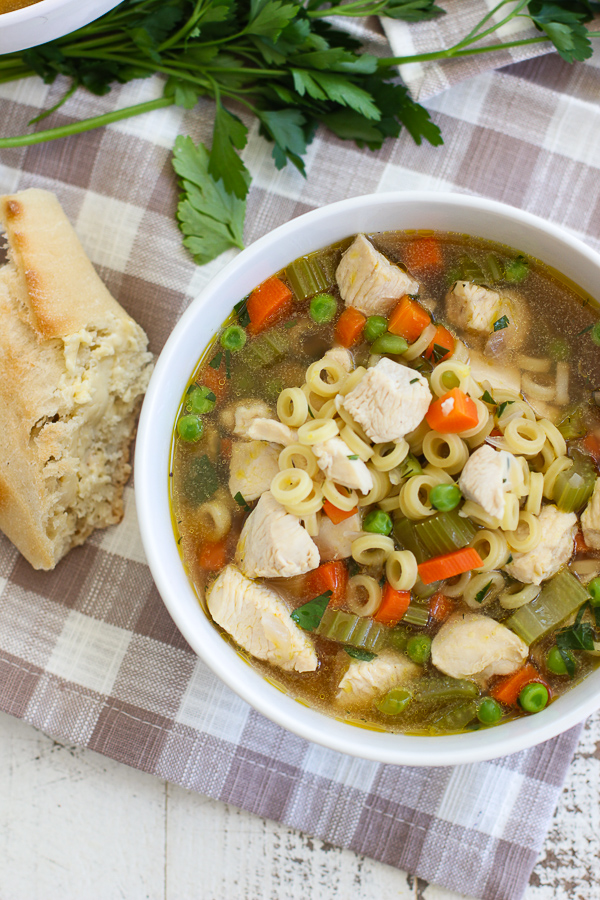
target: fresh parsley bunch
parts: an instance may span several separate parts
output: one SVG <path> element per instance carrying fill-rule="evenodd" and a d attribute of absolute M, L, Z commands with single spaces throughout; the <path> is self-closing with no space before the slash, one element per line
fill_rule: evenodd
<path fill-rule="evenodd" d="M 586 0 L 501 0 L 462 41 L 445 50 L 411 57 L 379 59 L 362 51 L 361 43 L 327 20 L 329 16 L 383 15 L 415 23 L 444 13 L 432 0 L 350 0 L 342 4 L 327 0 L 126 0 L 109 13 L 75 33 L 22 53 L 0 56 L 0 83 L 38 74 L 48 84 L 61 75 L 71 78 L 71 85 L 59 103 L 31 121 L 35 124 L 57 109 L 80 86 L 100 96 L 110 91 L 112 85 L 159 73 L 166 77 L 163 97 L 57 128 L 14 137 L 0 137 L 0 148 L 22 146 L 71 135 L 175 103 L 191 110 L 202 96 L 215 100 L 215 117 L 211 150 L 183 135 L 176 139 L 173 163 L 183 190 L 177 213 L 185 244 L 199 264 L 207 262 L 229 247 L 241 247 L 246 198 L 251 179 L 240 155 L 247 142 L 247 127 L 233 110 L 241 106 L 258 119 L 261 134 L 273 144 L 273 158 L 278 169 L 289 162 L 304 174 L 303 156 L 320 123 L 340 137 L 375 150 L 405 127 L 418 145 L 424 140 L 435 146 L 442 143 L 441 133 L 424 108 L 413 101 L 395 74 L 395 65 L 409 61 L 454 58 L 521 44 L 551 41 L 567 62 L 588 58 L 593 52 L 585 25 L 600 8 L 600 3 Z M 528 16 L 542 34 L 538 37 L 496 44 L 486 42 L 495 30 L 516 16 Z M 507 5 L 511 8 L 502 21 L 490 26 L 491 19 Z"/>

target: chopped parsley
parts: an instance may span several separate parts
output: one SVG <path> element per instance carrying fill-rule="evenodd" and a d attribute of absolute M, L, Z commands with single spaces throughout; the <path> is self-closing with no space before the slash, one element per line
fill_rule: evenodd
<path fill-rule="evenodd" d="M 219 351 L 208 364 L 214 369 L 219 369 L 221 364 L 223 355 L 222 351 Z"/>
<path fill-rule="evenodd" d="M 247 511 L 250 511 L 251 508 L 244 498 L 242 494 L 238 491 L 234 496 L 234 500 L 238 503 L 238 505 Z"/>
<path fill-rule="evenodd" d="M 353 454 L 346 457 L 350 460 L 358 460 L 358 454 Z"/>
<path fill-rule="evenodd" d="M 508 317 L 504 315 L 494 322 L 493 327 L 493 331 L 496 332 L 500 330 L 504 329 L 509 326 L 510 323 Z"/>
<path fill-rule="evenodd" d="M 234 310 L 236 314 L 238 322 L 242 327 L 246 327 L 250 322 L 250 317 L 247 308 L 248 296 L 234 305 Z"/>
<path fill-rule="evenodd" d="M 435 363 L 440 362 L 445 356 L 451 352 L 449 348 L 444 347 L 434 343 L 433 350 L 433 356 Z"/>
<path fill-rule="evenodd" d="M 291 618 L 303 629 L 309 631 L 314 631 L 319 625 L 333 592 L 329 590 L 316 597 L 294 610 L 291 614 Z"/>
<path fill-rule="evenodd" d="M 418 382 L 420 380 L 417 378 L 413 379 L 408 383 L 411 385 Z"/>
<path fill-rule="evenodd" d="M 502 415 L 507 407 L 509 405 L 515 402 L 516 401 L 512 401 L 508 400 L 503 402 L 498 406 L 497 411 L 497 418 L 499 419 Z"/>
<path fill-rule="evenodd" d="M 344 650 L 349 656 L 358 660 L 365 661 L 370 661 L 378 656 L 377 654 L 360 648 L 350 647 L 345 647 Z"/>
<path fill-rule="evenodd" d="M 475 601 L 481 604 L 487 595 L 492 584 L 491 579 L 475 596 Z"/>
<path fill-rule="evenodd" d="M 495 405 L 495 401 L 494 401 L 492 396 L 487 390 L 483 392 L 482 399 L 485 403 L 487 403 L 493 405 Z"/>

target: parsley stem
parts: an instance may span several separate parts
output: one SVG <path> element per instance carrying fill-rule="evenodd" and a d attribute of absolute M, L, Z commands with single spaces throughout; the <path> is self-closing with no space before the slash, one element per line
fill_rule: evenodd
<path fill-rule="evenodd" d="M 500 43 L 479 48 L 469 48 L 456 50 L 453 48 L 446 50 L 401 57 L 394 57 L 380 58 L 378 61 L 378 67 L 388 67 L 396 65 L 402 65 L 406 63 L 421 62 L 475 55 L 520 46 L 544 42 L 548 42 L 550 38 L 546 36 L 532 38 Z"/>
<path fill-rule="evenodd" d="M 29 134 L 12 137 L 0 138 L 0 149 L 28 146 L 77 134 L 121 120 L 172 105 L 174 101 L 170 98 L 161 97 L 154 100 L 128 107 L 98 116 L 92 117 L 66 125 Z"/>

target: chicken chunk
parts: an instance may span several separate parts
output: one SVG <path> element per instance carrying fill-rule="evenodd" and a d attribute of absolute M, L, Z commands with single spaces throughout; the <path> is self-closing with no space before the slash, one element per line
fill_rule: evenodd
<path fill-rule="evenodd" d="M 336 698 L 337 702 L 347 706 L 365 705 L 376 698 L 381 696 L 394 687 L 403 685 L 417 677 L 422 670 L 406 657 L 391 650 L 380 653 L 375 659 L 367 661 L 353 660 L 340 681 Z"/>
<path fill-rule="evenodd" d="M 521 346 L 528 332 L 530 318 L 526 302 L 516 291 L 504 290 L 502 294 L 480 285 L 464 281 L 457 281 L 446 296 L 446 313 L 451 323 L 469 332 L 488 335 L 485 351 L 486 355 L 499 358 L 507 351 L 516 349 Z M 506 316 L 507 324 L 494 332 L 494 323 Z"/>
<path fill-rule="evenodd" d="M 584 512 L 581 517 L 581 523 L 585 542 L 588 547 L 595 549 L 600 549 L 600 478 L 597 478 L 593 493 Z"/>
<path fill-rule="evenodd" d="M 347 349 L 341 346 L 335 346 L 324 353 L 324 359 L 329 359 L 336 362 L 348 373 L 354 369 L 354 361 L 351 352 Z"/>
<path fill-rule="evenodd" d="M 247 437 L 254 440 L 260 440 L 287 446 L 297 441 L 297 430 L 293 429 L 277 420 L 268 418 L 256 418 L 247 429 Z"/>
<path fill-rule="evenodd" d="M 373 485 L 372 475 L 364 462 L 357 458 L 353 459 L 349 457 L 355 456 L 342 439 L 338 437 L 334 437 L 326 441 L 312 445 L 312 450 L 317 460 L 318 465 L 328 479 L 348 488 L 358 490 L 366 494 L 372 489 Z"/>
<path fill-rule="evenodd" d="M 289 514 L 275 499 L 270 491 L 266 491 L 261 497 L 257 505 L 247 519 L 241 533 L 236 552 L 236 560 L 243 574 L 249 577 L 289 577 L 307 572 L 319 566 L 319 552 L 316 545 L 296 516 Z"/>
<path fill-rule="evenodd" d="M 568 562 L 573 552 L 573 543 L 577 527 L 577 516 L 573 513 L 560 512 L 555 505 L 544 505 L 540 513 L 541 538 L 537 547 L 525 553 L 513 552 L 513 561 L 504 567 L 507 574 L 521 582 L 538 584 L 556 574 L 561 567 Z"/>
<path fill-rule="evenodd" d="M 245 650 L 253 656 L 276 665 L 287 671 L 305 672 L 316 670 L 318 663 L 318 658 L 309 635 L 290 618 L 290 612 L 280 595 L 270 587 L 254 582 L 247 578 L 233 565 L 228 565 L 220 574 L 207 593 L 207 604 L 214 621 L 219 625 Z"/>
<path fill-rule="evenodd" d="M 246 501 L 255 500 L 269 489 L 272 479 L 279 471 L 278 457 L 280 451 L 263 441 L 244 441 L 234 443 L 232 447 L 230 466 L 229 488 L 231 495 L 235 497 L 239 492 Z"/>
<path fill-rule="evenodd" d="M 442 626 L 432 642 L 431 649 L 431 658 L 434 666 L 445 674 L 453 678 L 473 678 L 479 681 L 485 681 L 493 675 L 506 675 L 518 669 L 527 658 L 529 650 L 526 643 L 506 627 L 488 616 L 478 613 L 458 613 L 451 616 Z"/>
<path fill-rule="evenodd" d="M 336 278 L 342 298 L 347 306 L 353 306 L 367 315 L 387 315 L 404 294 L 416 294 L 419 290 L 419 283 L 399 267 L 389 262 L 385 256 L 377 251 L 364 235 L 359 234 L 343 255 L 336 272 Z"/>
<path fill-rule="evenodd" d="M 249 437 L 248 430 L 252 426 L 256 419 L 272 419 L 272 412 L 269 406 L 263 400 L 254 400 L 246 403 L 237 405 L 234 411 L 234 423 L 230 430 L 233 430 L 234 434 L 244 437 Z"/>
<path fill-rule="evenodd" d="M 507 366 L 492 362 L 477 351 L 471 350 L 470 355 L 471 377 L 481 385 L 487 382 L 492 389 L 509 390 L 519 394 L 521 389 L 521 373 L 517 367 Z"/>
<path fill-rule="evenodd" d="M 321 562 L 349 558 L 351 554 L 351 544 L 361 535 L 361 514 L 357 513 L 335 525 L 325 513 L 321 515 L 319 521 L 319 531 L 314 540 L 320 554 Z"/>
<path fill-rule="evenodd" d="M 344 397 L 342 402 L 344 407 L 372 440 L 377 443 L 398 440 L 416 429 L 424 418 L 432 398 L 428 383 L 418 372 L 384 357 L 374 367 L 369 368 L 357 386 Z"/>
<path fill-rule="evenodd" d="M 459 487 L 466 498 L 477 503 L 491 516 L 501 519 L 504 514 L 506 502 L 505 497 L 506 492 L 517 486 L 520 469 L 518 462 L 512 453 L 503 450 L 499 451 L 488 445 L 484 445 L 473 453 L 466 462 L 459 479 Z"/>

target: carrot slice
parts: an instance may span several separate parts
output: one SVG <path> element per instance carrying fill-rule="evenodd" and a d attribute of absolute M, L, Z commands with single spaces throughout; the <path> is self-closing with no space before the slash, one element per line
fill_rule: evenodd
<path fill-rule="evenodd" d="M 411 299 L 408 295 L 404 295 L 392 312 L 388 321 L 388 330 L 392 333 L 403 337 L 411 343 L 415 342 L 426 327 L 430 324 L 431 320 L 429 313 L 415 301 Z"/>
<path fill-rule="evenodd" d="M 411 271 L 439 270 L 443 268 L 444 262 L 440 243 L 435 237 L 424 237 L 412 241 L 406 244 L 403 250 L 403 261 L 407 268 Z"/>
<path fill-rule="evenodd" d="M 600 464 L 600 437 L 594 433 L 590 431 L 581 442 L 582 447 L 592 458 L 597 465 Z"/>
<path fill-rule="evenodd" d="M 217 571 L 225 567 L 227 554 L 226 549 L 226 545 L 224 541 L 218 541 L 216 542 L 205 542 L 200 548 L 198 555 L 198 562 L 203 568 L 209 571 Z"/>
<path fill-rule="evenodd" d="M 581 555 L 588 554 L 590 550 L 586 543 L 582 532 L 578 531 L 575 536 L 574 541 L 574 551 L 576 555 Z"/>
<path fill-rule="evenodd" d="M 550 692 L 550 688 L 541 677 L 537 669 L 530 663 L 526 663 L 523 667 L 503 678 L 494 686 L 490 692 L 491 696 L 499 702 L 505 705 L 516 705 L 518 701 L 518 697 L 522 689 L 528 684 L 534 682 L 538 682 L 544 684 Z"/>
<path fill-rule="evenodd" d="M 232 451 L 232 439 L 228 438 L 221 438 L 220 443 L 220 452 L 222 457 L 227 460 L 230 460 Z"/>
<path fill-rule="evenodd" d="M 208 365 L 202 371 L 196 380 L 197 383 L 207 387 L 213 392 L 219 401 L 227 394 L 229 386 L 228 380 L 226 376 L 226 371 L 223 359 L 218 369 L 216 369 Z"/>
<path fill-rule="evenodd" d="M 397 624 L 402 618 L 406 612 L 410 603 L 411 596 L 410 591 L 401 591 L 395 590 L 387 581 L 382 592 L 382 599 L 381 604 L 377 612 L 373 617 L 377 621 L 385 625 L 392 626 Z"/>
<path fill-rule="evenodd" d="M 361 337 L 366 321 L 366 317 L 359 311 L 353 307 L 347 307 L 342 313 L 335 327 L 335 336 L 338 342 L 347 348 L 353 346 Z"/>
<path fill-rule="evenodd" d="M 252 291 L 247 302 L 247 311 L 250 318 L 248 329 L 252 334 L 256 334 L 272 324 L 274 320 L 287 311 L 291 304 L 292 293 L 289 287 L 276 276 L 272 276 Z"/>
<path fill-rule="evenodd" d="M 342 510 L 332 504 L 329 500 L 325 499 L 323 502 L 323 510 L 332 522 L 333 524 L 337 524 L 356 514 L 358 510 L 358 506 L 352 509 L 347 511 L 346 510 Z"/>
<path fill-rule="evenodd" d="M 440 592 L 436 592 L 430 599 L 429 604 L 429 611 L 432 618 L 438 622 L 442 622 L 450 615 L 454 608 L 454 601 L 449 597 Z"/>
<path fill-rule="evenodd" d="M 442 325 L 437 325 L 435 333 L 433 338 L 427 349 L 424 353 L 425 358 L 429 359 L 433 356 L 436 363 L 440 362 L 449 358 L 452 354 L 454 350 L 455 342 L 453 335 Z M 441 354 L 441 350 L 447 350 L 446 354 Z"/>
<path fill-rule="evenodd" d="M 478 552 L 472 548 L 465 548 L 438 556 L 419 564 L 418 569 L 419 574 L 424 584 L 428 584 L 455 576 L 482 566 L 483 562 Z"/>
<path fill-rule="evenodd" d="M 458 388 L 454 388 L 432 403 L 425 417 L 430 428 L 441 433 L 457 433 L 475 427 L 478 422 L 478 412 L 474 401 Z"/>
<path fill-rule="evenodd" d="M 324 593 L 329 590 L 332 594 L 329 604 L 330 607 L 340 606 L 345 597 L 348 580 L 348 571 L 343 561 L 331 561 L 320 566 L 307 574 L 307 589 L 316 596 Z"/>

